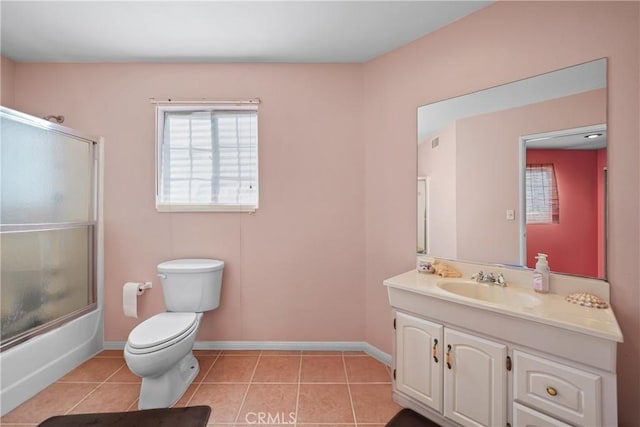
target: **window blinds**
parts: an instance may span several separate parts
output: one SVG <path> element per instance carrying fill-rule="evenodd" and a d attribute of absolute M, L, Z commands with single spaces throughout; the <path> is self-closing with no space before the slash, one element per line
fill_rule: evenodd
<path fill-rule="evenodd" d="M 525 181 L 526 189 L 526 220 L 527 224 L 546 224 L 559 223 L 559 201 L 558 190 L 555 175 L 555 170 L 553 164 L 526 164 L 526 177 Z"/>
<path fill-rule="evenodd" d="M 188 207 L 219 207 L 223 210 L 254 210 L 258 204 L 257 115 L 255 108 L 248 110 L 193 109 L 187 110 L 170 107 L 158 107 L 159 133 L 161 138 L 159 152 L 158 205 L 168 205 Z"/>

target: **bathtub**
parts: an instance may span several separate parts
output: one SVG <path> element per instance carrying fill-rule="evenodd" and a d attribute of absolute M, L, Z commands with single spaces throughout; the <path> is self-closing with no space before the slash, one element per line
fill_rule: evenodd
<path fill-rule="evenodd" d="M 103 349 L 103 331 L 102 310 L 98 308 L 53 330 L 38 336 L 0 353 L 1 385 L 0 399 L 2 416 L 42 390 L 76 367 Z"/>
<path fill-rule="evenodd" d="M 103 256 L 104 238 L 102 208 L 104 151 L 102 138 L 88 138 L 76 131 L 0 106 L 0 115 L 5 121 L 10 119 L 19 124 L 25 129 L 29 126 L 50 132 L 56 135 L 73 135 L 96 144 L 93 174 L 90 178 L 95 186 L 94 202 L 95 212 L 95 251 L 92 259 L 95 273 L 95 303 L 89 305 L 87 310 L 78 313 L 77 317 L 69 316 L 70 320 L 60 324 L 52 329 L 3 349 L 0 353 L 0 411 L 3 416 L 102 350 L 103 346 L 103 279 L 104 275 Z M 38 226 L 27 224 L 26 230 L 39 229 Z M 16 224 L 3 225 L 9 229 Z M 93 217 L 87 219 L 89 224 Z M 57 142 L 64 143 L 59 138 Z"/>

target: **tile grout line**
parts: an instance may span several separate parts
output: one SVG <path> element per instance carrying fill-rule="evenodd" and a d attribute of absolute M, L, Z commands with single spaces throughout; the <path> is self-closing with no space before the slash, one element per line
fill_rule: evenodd
<path fill-rule="evenodd" d="M 203 374 L 202 379 L 198 382 L 194 391 L 185 404 L 185 406 L 189 406 L 193 398 L 196 394 L 200 388 L 204 381 L 207 375 L 209 374 L 220 357 L 221 356 L 221 352 L 220 352 L 216 355 L 215 359 L 209 368 L 206 373 Z M 198 363 L 200 363 L 199 360 Z M 201 356 L 204 357 L 206 356 Z"/>
<path fill-rule="evenodd" d="M 239 418 L 242 413 L 242 409 L 248 400 L 248 393 L 252 385 L 261 384 L 296 385 L 295 421 L 294 425 L 299 427 L 315 424 L 311 422 L 298 422 L 300 407 L 301 386 L 307 384 L 322 384 L 347 385 L 353 420 L 352 422 L 320 424 L 324 426 L 341 425 L 359 426 L 376 425 L 370 422 L 357 423 L 354 401 L 351 385 L 362 384 L 373 384 L 386 385 L 393 384 L 393 380 L 372 382 L 362 381 L 350 381 L 346 361 L 367 355 L 341 353 L 337 355 L 316 355 L 320 356 L 340 356 L 343 364 L 343 370 L 345 377 L 345 381 L 314 382 L 314 381 L 303 382 L 301 377 L 302 365 L 305 356 L 315 356 L 310 354 L 305 355 L 301 352 L 297 354 L 270 354 L 265 351 L 256 352 L 258 356 L 248 382 L 206 382 L 206 378 L 224 354 L 223 350 L 216 354 L 204 355 L 207 359 L 211 357 L 213 361 L 199 381 L 195 382 L 195 388 L 186 402 L 186 407 L 193 402 L 194 397 L 204 384 L 246 384 L 246 388 L 244 393 L 234 421 L 220 424 L 231 426 L 242 424 L 243 420 Z M 268 381 L 255 381 L 258 364 L 269 356 L 299 357 L 298 376 L 297 381 L 272 382 Z M 56 381 L 60 383 L 92 384 L 92 388 L 85 396 L 68 410 L 64 414 L 69 414 L 93 395 L 97 393 L 97 389 L 107 384 L 141 384 L 127 381 L 109 381 L 114 377 L 127 368 L 126 361 L 121 361 L 121 365 L 117 368 L 102 381 Z M 115 356 L 95 357 L 102 360 L 119 358 Z M 128 407 L 129 411 L 138 401 L 137 396 Z M 386 373 L 390 376 L 391 368 L 386 365 Z M 246 356 L 238 353 L 227 356 Z"/>
<path fill-rule="evenodd" d="M 238 419 L 244 405 L 250 388 L 258 366 L 262 357 L 262 355 L 263 351 L 260 351 L 252 373 L 248 383 L 240 405 L 237 412 L 236 416 L 234 419 L 233 425 L 237 424 L 238 423 Z"/>
<path fill-rule="evenodd" d="M 352 411 L 352 415 L 354 423 L 357 427 L 357 422 L 354 404 L 353 403 L 353 399 L 350 386 L 349 378 L 346 366 L 346 362 L 344 353 L 343 351 L 342 356 L 343 368 L 344 370 L 349 399 Z"/>
<path fill-rule="evenodd" d="M 126 366 L 126 363 L 123 357 L 123 365 L 119 368 L 115 370 L 112 374 L 107 376 L 107 378 L 103 381 L 98 383 L 98 385 L 92 390 L 88 393 L 78 402 L 67 411 L 66 410 L 65 415 L 69 414 L 72 411 L 88 398 L 90 396 L 95 393 L 97 389 L 101 387 L 103 385 L 112 377 L 124 367 Z M 129 408 L 131 405 L 130 403 Z M 134 402 L 136 401 L 135 399 Z"/>
<path fill-rule="evenodd" d="M 139 402 L 139 398 L 136 398 L 127 408 L 127 412 L 131 410 L 131 409 L 135 404 Z"/>
<path fill-rule="evenodd" d="M 303 356 L 301 351 L 300 355 L 297 386 L 296 398 L 295 411 L 295 426 L 297 427 L 298 423 L 299 403 L 300 398 L 301 380 L 301 376 L 302 368 Z"/>

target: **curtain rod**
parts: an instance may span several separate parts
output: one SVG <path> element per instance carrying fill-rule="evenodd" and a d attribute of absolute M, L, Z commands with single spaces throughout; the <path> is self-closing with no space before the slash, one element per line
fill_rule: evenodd
<path fill-rule="evenodd" d="M 260 104 L 261 102 L 260 98 L 255 98 L 247 100 L 213 100 L 204 98 L 194 99 L 182 99 L 166 98 L 162 99 L 154 98 L 150 98 L 150 102 L 153 104 L 203 104 L 226 105 L 253 105 Z"/>

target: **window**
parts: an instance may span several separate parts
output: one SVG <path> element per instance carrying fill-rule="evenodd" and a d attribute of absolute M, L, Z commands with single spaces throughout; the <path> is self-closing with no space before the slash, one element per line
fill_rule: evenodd
<path fill-rule="evenodd" d="M 216 105 L 157 105 L 157 175 L 156 206 L 159 211 L 253 211 L 258 207 L 257 106 L 253 105 L 232 106 Z"/>
<path fill-rule="evenodd" d="M 526 220 L 527 224 L 546 224 L 559 223 L 559 200 L 554 168 L 553 164 L 527 164 L 525 181 L 526 189 Z"/>

